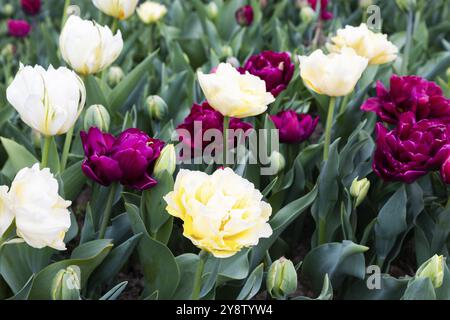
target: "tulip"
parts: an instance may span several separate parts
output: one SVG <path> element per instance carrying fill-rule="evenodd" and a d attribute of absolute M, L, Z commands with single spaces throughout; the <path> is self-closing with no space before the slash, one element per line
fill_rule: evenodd
<path fill-rule="evenodd" d="M 312 90 L 319 94 L 326 95 L 332 97 L 345 96 L 352 92 L 356 84 L 367 67 L 368 59 L 357 55 L 353 49 L 349 48 L 344 48 L 338 53 L 332 53 L 327 55 L 323 54 L 322 50 L 317 50 L 308 56 L 299 56 L 300 64 L 300 74 L 306 86 Z"/>
<path fill-rule="evenodd" d="M 23 38 L 28 36 L 31 30 L 31 26 L 27 21 L 23 20 L 17 20 L 9 19 L 7 23 L 8 33 L 10 36 L 18 38 Z"/>
<path fill-rule="evenodd" d="M 107 81 L 110 86 L 113 87 L 120 83 L 124 77 L 124 74 L 123 69 L 117 66 L 113 66 L 109 68 L 107 77 Z"/>
<path fill-rule="evenodd" d="M 2 14 L 6 16 L 7 17 L 9 17 L 13 15 L 15 10 L 13 5 L 8 3 L 4 5 L 2 9 Z"/>
<path fill-rule="evenodd" d="M 273 262 L 268 271 L 266 283 L 266 287 L 269 293 L 273 298 L 280 299 L 285 299 L 288 295 L 293 293 L 296 291 L 298 282 L 297 277 L 297 273 L 292 261 L 291 261 L 283 257 Z"/>
<path fill-rule="evenodd" d="M 123 47 L 123 42 L 120 30 L 114 35 L 107 26 L 101 26 L 93 21 L 84 20 L 77 16 L 72 15 L 68 19 L 64 26 L 59 39 L 59 45 L 62 57 L 69 64 L 73 70 L 82 75 L 94 74 L 103 70 L 112 64 L 119 56 Z"/>
<path fill-rule="evenodd" d="M 292 63 L 290 54 L 287 52 L 282 52 L 264 51 L 261 53 L 253 56 L 249 58 L 243 67 L 238 70 L 244 74 L 246 71 L 253 75 L 257 76 L 261 79 L 265 81 L 267 91 L 270 91 L 274 97 L 278 96 L 283 90 L 285 90 L 292 78 L 296 66 Z"/>
<path fill-rule="evenodd" d="M 450 184 L 450 157 L 448 157 L 444 162 L 441 167 L 440 173 L 441 173 L 442 180 L 447 184 Z"/>
<path fill-rule="evenodd" d="M 93 0 L 94 6 L 107 15 L 111 16 L 120 20 L 128 19 L 134 12 L 139 1 L 140 0 Z"/>
<path fill-rule="evenodd" d="M 223 132 L 223 126 L 224 118 L 221 113 L 215 110 L 205 100 L 201 105 L 195 104 L 192 107 L 190 113 L 181 124 L 177 126 L 177 131 L 181 138 L 180 140 L 194 149 L 203 149 L 212 142 L 203 139 L 206 130 L 215 129 Z M 253 125 L 236 118 L 231 118 L 229 125 L 229 129 L 236 130 L 242 129 L 245 132 L 251 129 Z M 199 131 L 195 130 L 197 129 L 202 129 Z M 198 142 L 202 143 L 199 146 Z"/>
<path fill-rule="evenodd" d="M 392 75 L 390 79 L 390 89 L 385 88 L 382 83 L 378 80 L 376 89 L 377 93 L 377 97 L 368 98 L 361 107 L 361 110 L 366 111 L 375 112 L 382 121 L 393 124 L 397 124 L 401 115 L 405 112 L 413 112 L 417 121 L 424 119 L 435 119 L 445 121 L 450 121 L 450 100 L 444 96 L 442 90 L 436 83 L 428 81 L 418 76 L 402 76 Z"/>
<path fill-rule="evenodd" d="M 252 23 L 254 18 L 254 14 L 253 9 L 251 5 L 246 5 L 239 8 L 238 9 L 235 13 L 235 17 L 236 21 L 239 25 L 244 27 L 246 26 L 250 26 Z"/>
<path fill-rule="evenodd" d="M 205 96 L 210 105 L 224 116 L 242 118 L 257 115 L 266 111 L 268 104 L 272 103 L 275 99 L 271 93 L 266 91 L 266 86 L 264 81 L 259 78 L 248 73 L 241 74 L 234 68 L 230 64 L 220 63 L 215 73 L 208 74 L 198 73 L 199 82 Z"/>
<path fill-rule="evenodd" d="M 160 155 L 155 164 L 153 174 L 154 172 L 155 177 L 158 178 L 165 172 L 169 173 L 171 175 L 175 172 L 176 166 L 176 155 L 175 148 L 173 144 L 167 144 L 162 150 Z"/>
<path fill-rule="evenodd" d="M 218 15 L 218 8 L 216 3 L 214 2 L 210 2 L 206 7 L 206 9 L 208 16 L 211 20 L 214 20 Z"/>
<path fill-rule="evenodd" d="M 387 40 L 387 35 L 379 33 L 375 33 L 370 30 L 364 22 L 360 26 L 356 27 L 348 25 L 344 28 L 337 31 L 337 35 L 331 38 L 331 43 L 327 46 L 330 52 L 340 52 L 343 48 L 348 47 L 354 49 L 357 54 L 368 59 L 370 65 L 376 65 L 390 62 L 396 59 L 398 53 L 398 49 L 394 44 Z"/>
<path fill-rule="evenodd" d="M 151 177 L 155 161 L 157 160 L 164 145 L 163 141 L 151 138 L 145 133 L 135 128 L 131 128 L 124 131 L 116 138 L 110 134 L 101 132 L 98 128 L 92 127 L 87 133 L 83 131 L 80 133 L 85 154 L 85 158 L 82 164 L 82 172 L 89 178 L 104 186 L 108 186 L 112 183 L 118 181 L 122 184 L 131 188 L 139 190 L 145 190 L 157 184 L 157 181 Z"/>
<path fill-rule="evenodd" d="M 317 125 L 319 119 L 318 117 L 314 118 L 307 114 L 299 114 L 292 110 L 286 110 L 270 116 L 271 119 L 275 125 L 275 127 L 279 130 L 280 142 L 294 144 L 302 142 L 308 139 L 314 131 Z"/>
<path fill-rule="evenodd" d="M 180 170 L 177 176 L 173 190 L 163 197 L 167 204 L 166 210 L 171 215 L 183 220 L 183 235 L 191 240 L 193 244 L 218 258 L 225 258 L 233 256 L 243 248 L 257 245 L 260 238 L 269 238 L 273 231 L 267 222 L 272 212 L 271 206 L 262 200 L 263 196 L 250 182 L 236 174 L 229 168 L 216 170 L 211 176 L 201 171 Z"/>
<path fill-rule="evenodd" d="M 369 6 L 373 5 L 373 0 L 359 0 L 359 7 L 363 9 L 367 9 Z"/>
<path fill-rule="evenodd" d="M 312 21 L 315 15 L 315 11 L 309 6 L 305 6 L 301 8 L 300 15 L 302 21 L 308 23 Z"/>
<path fill-rule="evenodd" d="M 11 105 L 15 108 L 24 122 L 29 126 L 46 136 L 50 136 L 63 134 L 73 127 L 85 103 L 86 95 L 86 91 L 82 80 L 72 71 L 64 67 L 55 69 L 51 66 L 46 70 L 39 66 L 34 67 L 21 65 L 20 69 L 6 91 L 7 99 Z"/>
<path fill-rule="evenodd" d="M 17 235 L 24 240 L 29 246 L 40 249 L 47 246 L 59 250 L 65 250 L 66 248 L 64 241 L 65 233 L 69 230 L 71 223 L 70 212 L 67 208 L 71 205 L 71 201 L 67 201 L 60 197 L 58 191 L 58 182 L 47 168 L 40 170 L 38 163 L 29 168 L 24 168 L 19 171 L 13 181 L 9 192 L 10 202 L 12 210 L 15 216 L 16 230 Z"/>
<path fill-rule="evenodd" d="M 164 5 L 154 2 L 151 1 L 147 1 L 143 3 L 137 8 L 137 13 L 139 17 L 143 23 L 148 24 L 154 23 L 158 21 L 164 17 L 167 13 L 167 9 Z"/>
<path fill-rule="evenodd" d="M 434 256 L 422 264 L 419 268 L 416 273 L 416 277 L 421 278 L 429 278 L 436 289 L 441 287 L 443 283 L 444 275 L 445 261 L 445 257 L 441 255 L 435 255 Z"/>
<path fill-rule="evenodd" d="M 21 4 L 22 8 L 26 13 L 31 15 L 35 15 L 39 13 L 41 8 L 41 0 L 21 0 Z"/>
<path fill-rule="evenodd" d="M 356 177 L 353 181 L 350 188 L 350 192 L 351 196 L 355 199 L 354 208 L 358 207 L 366 197 L 369 189 L 370 187 L 370 181 L 366 178 L 359 180 L 358 181 L 358 177 Z"/>
<path fill-rule="evenodd" d="M 110 116 L 107 110 L 104 106 L 100 105 L 91 105 L 86 111 L 84 119 L 84 126 L 85 130 L 89 130 L 92 127 L 96 127 L 103 131 L 108 131 L 110 124 Z"/>
<path fill-rule="evenodd" d="M 6 186 L 0 186 L 0 245 L 1 243 L 2 238 L 11 225 L 14 219 L 14 215 L 12 211 L 12 210 L 8 193 L 8 187 Z"/>
<path fill-rule="evenodd" d="M 277 151 L 273 151 L 271 154 L 270 159 L 270 167 L 273 168 L 273 174 L 277 174 L 282 171 L 285 167 L 286 163 L 286 161 L 284 157 L 281 153 Z"/>
<path fill-rule="evenodd" d="M 389 131 L 379 122 L 376 127 L 377 136 L 376 143 L 377 148 L 374 155 L 373 170 L 380 177 L 387 181 L 399 181 L 411 183 L 431 170 L 437 170 L 450 154 L 450 124 L 443 123 L 442 121 L 426 119 L 416 122 L 413 113 L 409 112 L 401 114 L 400 121 L 395 130 Z"/>
<path fill-rule="evenodd" d="M 81 286 L 81 272 L 80 268 L 76 265 L 72 265 L 65 269 L 60 270 L 53 279 L 51 292 L 52 294 L 52 300 L 81 300 L 80 292 Z"/>
<path fill-rule="evenodd" d="M 153 96 L 149 96 L 146 100 L 146 105 L 148 113 L 151 119 L 160 121 L 161 120 L 167 115 L 168 111 L 168 107 L 166 103 L 161 97 L 156 95 L 151 95 Z"/>
<path fill-rule="evenodd" d="M 329 20 L 333 18 L 333 14 L 327 10 L 329 0 L 320 0 L 320 18 L 323 20 Z M 315 10 L 316 10 L 319 0 L 308 0 L 309 3 L 311 7 Z"/>

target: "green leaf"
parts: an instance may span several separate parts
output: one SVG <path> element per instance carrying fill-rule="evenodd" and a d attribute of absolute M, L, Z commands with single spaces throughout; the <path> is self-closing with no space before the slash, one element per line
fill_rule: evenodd
<path fill-rule="evenodd" d="M 125 289 L 128 283 L 127 281 L 124 281 L 115 286 L 100 298 L 99 300 L 116 300 Z"/>
<path fill-rule="evenodd" d="M 0 139 L 9 157 L 12 166 L 13 172 L 3 173 L 12 179 L 19 170 L 26 167 L 30 167 L 35 164 L 39 162 L 34 155 L 29 152 L 26 148 L 14 141 L 0 136 Z"/>
<path fill-rule="evenodd" d="M 246 281 L 241 291 L 237 297 L 237 300 L 249 300 L 251 299 L 258 293 L 262 283 L 263 278 L 264 264 L 262 263 L 257 267 L 255 268 Z"/>
<path fill-rule="evenodd" d="M 109 109 L 109 106 L 106 98 L 100 86 L 99 81 L 94 75 L 89 75 L 83 79 L 86 89 L 86 106 L 92 106 L 90 105 L 100 104 Z"/>
<path fill-rule="evenodd" d="M 69 200 L 73 200 L 77 197 L 87 180 L 86 176 L 83 173 L 81 169 L 82 160 L 76 163 L 75 163 L 68 168 L 62 173 L 61 178 L 63 182 L 65 198 Z"/>
<path fill-rule="evenodd" d="M 194 281 L 197 268 L 200 259 L 198 255 L 188 253 L 181 255 L 175 258 L 179 268 L 180 272 L 180 280 L 177 288 L 172 298 L 174 300 L 187 300 L 192 296 L 192 292 L 194 288 Z"/>
<path fill-rule="evenodd" d="M 423 278 L 415 278 L 410 281 L 402 298 L 402 300 L 436 300 L 436 296 L 434 288 L 431 281 L 428 277 Z"/>

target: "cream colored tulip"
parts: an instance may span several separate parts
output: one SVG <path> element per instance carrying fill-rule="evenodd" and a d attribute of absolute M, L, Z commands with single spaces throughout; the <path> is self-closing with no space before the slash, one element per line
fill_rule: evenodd
<path fill-rule="evenodd" d="M 148 24 L 154 23 L 158 21 L 162 18 L 167 14 L 167 9 L 164 5 L 151 1 L 147 1 L 143 3 L 136 10 L 139 17 L 143 23 Z"/>
<path fill-rule="evenodd" d="M 65 24 L 60 36 L 59 43 L 60 50 L 63 58 L 78 74 L 85 75 L 98 73 L 112 64 L 119 56 L 123 48 L 123 42 L 120 30 L 114 35 L 107 26 L 101 26 L 94 21 L 84 20 L 76 16 L 70 16 Z"/>
<path fill-rule="evenodd" d="M 397 59 L 398 49 L 394 44 L 387 40 L 387 35 L 373 32 L 368 28 L 366 24 L 362 23 L 359 27 L 355 27 L 348 25 L 344 28 L 337 31 L 337 35 L 331 39 L 331 42 L 327 46 L 330 52 L 341 52 L 342 48 L 349 47 L 353 49 L 359 55 L 368 59 L 369 60 L 369 64 L 374 65 L 382 64 L 390 62 Z"/>
<path fill-rule="evenodd" d="M 138 5 L 139 0 L 93 0 L 94 6 L 107 15 L 111 16 L 120 20 L 126 19 L 132 15 L 136 9 L 137 3 Z"/>
<path fill-rule="evenodd" d="M 20 69 L 11 83 L 6 92 L 8 102 L 15 108 L 24 122 L 29 126 L 44 135 L 49 136 L 64 134 L 74 125 L 85 103 L 86 95 L 85 87 L 82 80 L 78 77 L 76 73 L 64 67 L 55 69 L 51 66 L 46 70 L 39 66 L 25 66 L 21 65 Z"/>
<path fill-rule="evenodd" d="M 230 63 L 220 63 L 218 67 L 214 73 L 208 74 L 198 73 L 198 77 L 200 85 L 207 100 L 211 106 L 225 116 L 241 118 L 258 115 L 266 111 L 269 104 L 276 100 L 271 93 L 266 91 L 266 83 L 258 77 L 250 74 L 247 71 L 246 74 L 240 74 Z"/>
<path fill-rule="evenodd" d="M 184 236 L 188 238 L 198 247 L 211 253 L 217 258 L 226 258 L 234 255 L 243 248 L 257 245 L 260 238 L 268 238 L 272 233 L 271 226 L 267 223 L 272 212 L 271 206 L 262 200 L 262 194 L 250 182 L 236 174 L 229 168 L 217 170 L 211 175 L 198 171 L 180 170 L 175 181 L 174 190 L 168 194 L 164 198 L 167 203 L 167 210 L 169 214 L 183 220 Z"/>
<path fill-rule="evenodd" d="M 35 248 L 42 248 L 47 246 L 59 250 L 65 250 L 64 237 L 71 224 L 70 213 L 67 208 L 71 205 L 71 201 L 65 201 L 58 193 L 58 182 L 53 176 L 48 168 L 40 170 L 38 162 L 30 168 L 24 168 L 19 171 L 13 181 L 9 193 L 11 208 L 15 216 L 16 228 L 17 235 L 24 240 L 29 245 Z"/>
<path fill-rule="evenodd" d="M 333 53 L 326 55 L 321 50 L 317 50 L 308 56 L 299 56 L 300 64 L 300 74 L 306 86 L 317 93 L 333 97 L 344 96 L 352 92 L 357 83 L 368 64 L 368 59 L 357 55 L 353 49 L 349 48 L 343 48 L 340 53 Z"/>
<path fill-rule="evenodd" d="M 1 238 L 11 225 L 14 219 L 14 215 L 11 209 L 7 186 L 0 186 L 0 238 Z"/>

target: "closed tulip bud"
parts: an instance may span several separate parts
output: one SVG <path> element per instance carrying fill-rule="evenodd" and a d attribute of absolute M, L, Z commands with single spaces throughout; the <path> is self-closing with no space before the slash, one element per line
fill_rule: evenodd
<path fill-rule="evenodd" d="M 235 68 L 239 68 L 240 64 L 237 58 L 233 56 L 231 56 L 226 59 L 226 63 L 232 64 L 231 65 Z"/>
<path fill-rule="evenodd" d="M 359 180 L 357 179 L 359 178 L 355 178 L 352 183 L 351 187 L 350 188 L 350 192 L 351 196 L 355 198 L 355 208 L 359 206 L 365 198 L 367 194 L 370 187 L 370 181 L 366 178 Z"/>
<path fill-rule="evenodd" d="M 359 6 L 364 9 L 368 8 L 369 6 L 373 4 L 373 1 L 371 0 L 359 0 Z"/>
<path fill-rule="evenodd" d="M 122 69 L 120 67 L 116 66 L 112 66 L 108 71 L 108 75 L 107 80 L 109 85 L 112 87 L 116 86 L 124 77 L 124 73 Z"/>
<path fill-rule="evenodd" d="M 221 48 L 222 54 L 224 56 L 229 57 L 233 55 L 233 51 L 231 47 L 226 45 Z"/>
<path fill-rule="evenodd" d="M 306 6 L 302 7 L 300 12 L 300 16 L 302 20 L 303 21 L 308 23 L 314 19 L 315 13 L 314 9 L 313 9 L 309 6 Z"/>
<path fill-rule="evenodd" d="M 450 82 L 450 66 L 448 69 L 447 67 L 446 74 L 446 75 Z"/>
<path fill-rule="evenodd" d="M 132 15 L 136 9 L 137 3 L 138 5 L 139 0 L 93 0 L 94 6 L 107 15 L 122 20 L 126 19 Z"/>
<path fill-rule="evenodd" d="M 6 44 L 3 48 L 1 52 L 1 55 L 8 60 L 11 60 L 13 58 L 15 50 L 13 45 L 11 44 Z"/>
<path fill-rule="evenodd" d="M 176 153 L 175 148 L 173 144 L 167 144 L 162 150 L 160 155 L 155 164 L 154 170 L 154 174 L 157 179 L 161 176 L 163 172 L 167 172 L 171 175 L 175 172 L 176 166 Z"/>
<path fill-rule="evenodd" d="M 167 9 L 164 5 L 154 2 L 150 1 L 146 1 L 139 6 L 137 10 L 137 13 L 142 22 L 146 24 L 151 24 L 156 22 L 163 18 L 167 13 Z"/>
<path fill-rule="evenodd" d="M 80 294 L 81 284 L 80 280 L 81 278 L 81 272 L 79 266 L 73 265 L 65 269 L 60 270 L 56 275 L 53 280 L 52 289 L 52 300 L 81 300 Z"/>
<path fill-rule="evenodd" d="M 98 105 L 93 105 L 88 108 L 85 115 L 84 122 L 84 127 L 86 131 L 92 127 L 96 127 L 103 131 L 108 131 L 110 124 L 110 116 L 107 110 L 104 106 L 97 104 Z"/>
<path fill-rule="evenodd" d="M 218 8 L 216 3 L 214 2 L 210 2 L 207 6 L 206 10 L 207 10 L 208 17 L 212 20 L 213 20 L 217 17 L 218 13 Z"/>
<path fill-rule="evenodd" d="M 284 156 L 280 153 L 277 151 L 273 151 L 270 157 L 270 165 L 273 170 L 274 174 L 276 174 L 282 171 L 285 167 L 286 162 Z"/>
<path fill-rule="evenodd" d="M 151 95 L 153 96 L 149 96 L 146 100 L 146 105 L 148 113 L 151 118 L 155 120 L 162 120 L 166 115 L 168 111 L 168 107 L 166 103 L 161 97 L 156 95 Z"/>
<path fill-rule="evenodd" d="M 276 261 L 273 262 L 269 269 L 266 282 L 266 286 L 269 293 L 273 298 L 282 299 L 286 298 L 286 296 L 295 292 L 297 288 L 297 273 L 293 264 L 291 261 L 283 257 Z"/>
<path fill-rule="evenodd" d="M 3 10 L 2 11 L 5 16 L 9 17 L 13 15 L 14 11 L 14 7 L 13 5 L 8 3 L 3 6 Z"/>
<path fill-rule="evenodd" d="M 438 288 L 442 286 L 443 282 L 444 274 L 445 258 L 441 255 L 434 255 L 434 256 L 422 264 L 419 268 L 416 273 L 416 277 L 422 278 L 427 276 L 431 281 L 434 287 L 434 288 Z"/>

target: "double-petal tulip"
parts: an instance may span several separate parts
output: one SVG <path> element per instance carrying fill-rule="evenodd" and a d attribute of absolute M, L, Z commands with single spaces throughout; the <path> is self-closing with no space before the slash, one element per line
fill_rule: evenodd
<path fill-rule="evenodd" d="M 7 23 L 8 33 L 11 36 L 17 38 L 24 38 L 28 36 L 31 30 L 31 25 L 25 20 L 17 20 L 9 19 Z"/>
<path fill-rule="evenodd" d="M 333 14 L 327 10 L 327 9 L 329 1 L 330 0 L 308 0 L 308 2 L 315 11 L 317 8 L 318 2 L 320 1 L 320 19 L 325 20 L 329 20 L 333 18 Z"/>
<path fill-rule="evenodd" d="M 4 234 L 8 229 L 12 223 L 14 219 L 14 215 L 11 209 L 10 201 L 8 193 L 8 187 L 6 186 L 0 186 L 0 240 Z"/>
<path fill-rule="evenodd" d="M 260 238 L 268 238 L 272 233 L 272 229 L 267 222 L 272 212 L 271 205 L 263 201 L 261 192 L 255 188 L 253 184 L 235 173 L 229 168 L 216 170 L 211 176 L 201 171 L 180 170 L 177 176 L 173 190 L 163 198 L 167 203 L 166 209 L 170 215 L 183 219 L 183 235 L 188 238 L 198 247 L 211 253 L 217 258 L 226 258 L 232 256 L 245 247 L 257 245 Z"/>
<path fill-rule="evenodd" d="M 64 134 L 74 125 L 85 103 L 86 91 L 82 80 L 72 71 L 64 67 L 55 69 L 51 66 L 46 70 L 39 66 L 34 67 L 21 65 L 20 69 L 12 82 L 6 92 L 8 101 L 17 111 L 24 122 L 29 126 L 44 135 L 49 136 Z"/>
<path fill-rule="evenodd" d="M 450 184 L 450 157 L 448 157 L 444 162 L 441 167 L 440 171 L 442 179 L 446 184 Z"/>
<path fill-rule="evenodd" d="M 308 56 L 299 56 L 300 64 L 300 74 L 306 86 L 317 93 L 333 97 L 345 96 L 352 92 L 356 84 L 367 66 L 368 59 L 357 55 L 353 49 L 349 48 L 344 48 L 338 53 L 333 53 L 326 55 L 321 50 L 317 50 Z"/>
<path fill-rule="evenodd" d="M 103 185 L 107 186 L 114 182 L 118 181 L 122 184 L 138 190 L 148 189 L 158 183 L 151 175 L 155 164 L 165 143 L 160 140 L 151 138 L 145 133 L 135 128 L 131 128 L 124 131 L 116 138 L 110 134 L 101 132 L 98 128 L 93 127 L 87 132 L 81 132 L 81 137 L 85 154 L 85 159 L 82 165 L 82 170 L 86 176 Z"/>
<path fill-rule="evenodd" d="M 139 1 L 140 0 L 93 0 L 94 6 L 107 15 L 111 16 L 120 20 L 124 20 L 131 16 L 134 12 Z"/>
<path fill-rule="evenodd" d="M 310 115 L 306 114 L 301 114 L 297 113 L 293 110 L 288 110 L 279 112 L 275 115 L 269 116 L 275 125 L 279 132 L 280 141 L 284 143 L 289 143 L 293 144 L 302 142 L 309 138 L 314 131 L 317 125 L 319 119 L 318 117 L 314 118 Z"/>
<path fill-rule="evenodd" d="M 254 13 L 253 9 L 251 5 L 246 5 L 237 9 L 235 13 L 235 18 L 237 23 L 241 26 L 246 27 L 244 26 L 249 26 L 252 24 L 254 17 Z"/>
<path fill-rule="evenodd" d="M 265 81 L 267 91 L 270 91 L 274 97 L 278 96 L 283 90 L 285 90 L 292 78 L 296 66 L 292 63 L 290 54 L 287 52 L 282 52 L 264 51 L 261 53 L 253 56 L 248 59 L 243 67 L 238 70 L 243 74 L 247 71 L 251 74 L 256 76 Z"/>
<path fill-rule="evenodd" d="M 364 111 L 368 111 L 375 112 L 381 120 L 395 125 L 399 120 L 400 116 L 405 112 L 411 112 L 415 115 L 416 120 L 427 119 L 438 119 L 449 122 L 450 118 L 450 100 L 444 96 L 440 87 L 434 83 L 417 76 L 402 76 L 392 75 L 390 79 L 390 89 L 385 88 L 379 80 L 376 87 L 377 97 L 370 98 L 360 107 Z"/>
<path fill-rule="evenodd" d="M 21 0 L 21 6 L 24 11 L 28 14 L 33 15 L 35 15 L 39 13 L 41 8 L 41 0 Z"/>
<path fill-rule="evenodd" d="M 101 26 L 93 21 L 84 20 L 74 15 L 70 16 L 65 24 L 60 36 L 59 43 L 60 50 L 63 58 L 71 67 L 74 70 L 81 75 L 85 75 L 97 73 L 103 70 L 112 64 L 119 56 L 123 47 L 123 42 L 120 30 L 114 36 L 110 29 L 106 26 Z"/>
<path fill-rule="evenodd" d="M 396 59 L 398 51 L 398 49 L 394 44 L 387 40 L 387 35 L 373 32 L 368 28 L 366 24 L 362 23 L 360 26 L 356 27 L 348 25 L 344 28 L 338 30 L 336 36 L 331 38 L 331 42 L 327 47 L 332 52 L 340 52 L 345 47 L 349 47 L 355 50 L 357 54 L 368 59 L 369 60 L 369 64 L 374 65 L 382 64 L 390 62 Z"/>
<path fill-rule="evenodd" d="M 266 111 L 268 104 L 272 103 L 275 99 L 271 93 L 267 92 L 265 82 L 258 77 L 249 73 L 241 74 L 230 64 L 225 63 L 220 63 L 214 73 L 208 74 L 198 73 L 198 77 L 200 85 L 207 100 L 211 106 L 225 116 L 241 118 L 258 115 Z"/>
<path fill-rule="evenodd" d="M 414 113 L 408 112 L 401 115 L 400 120 L 395 130 L 389 131 L 379 122 L 376 127 L 377 136 L 376 143 L 377 147 L 374 156 L 373 169 L 377 175 L 387 181 L 399 181 L 411 183 L 431 170 L 438 170 L 450 154 L 450 125 L 438 120 L 431 119 L 426 119 L 416 122 Z"/>

